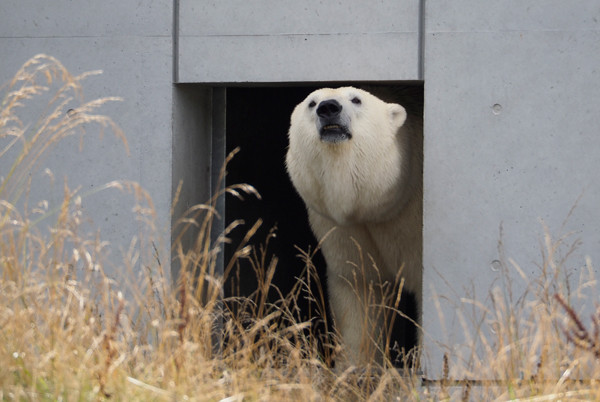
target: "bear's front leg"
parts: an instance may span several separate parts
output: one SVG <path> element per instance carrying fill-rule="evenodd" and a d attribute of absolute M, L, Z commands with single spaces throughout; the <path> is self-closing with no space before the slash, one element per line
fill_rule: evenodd
<path fill-rule="evenodd" d="M 341 337 L 345 352 L 336 361 L 336 369 L 342 371 L 350 366 L 365 367 L 374 363 L 382 364 L 384 354 L 382 349 L 381 334 L 381 320 L 375 306 L 379 305 L 376 289 L 366 283 L 359 273 L 354 270 L 350 276 L 336 274 L 328 269 L 328 289 L 330 296 L 330 305 L 335 325 Z"/>
<path fill-rule="evenodd" d="M 309 209 L 309 217 L 314 232 L 322 243 L 322 251 L 327 264 L 327 280 L 330 305 L 335 326 L 342 339 L 345 357 L 336 362 L 337 368 L 343 370 L 350 365 L 363 367 L 374 363 L 383 364 L 382 317 L 381 272 L 379 268 L 383 262 L 379 256 L 368 231 L 360 226 L 337 226 L 329 219 Z"/>

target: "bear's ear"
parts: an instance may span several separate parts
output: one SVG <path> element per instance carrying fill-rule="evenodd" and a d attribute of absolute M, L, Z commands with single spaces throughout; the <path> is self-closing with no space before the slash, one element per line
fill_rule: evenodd
<path fill-rule="evenodd" d="M 397 104 L 388 104 L 388 112 L 391 120 L 395 127 L 401 127 L 404 123 L 406 119 L 407 115 L 406 111 L 401 105 Z"/>

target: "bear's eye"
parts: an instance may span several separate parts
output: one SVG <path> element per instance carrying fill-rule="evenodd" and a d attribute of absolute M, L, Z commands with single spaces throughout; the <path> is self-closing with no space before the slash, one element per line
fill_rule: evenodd
<path fill-rule="evenodd" d="M 355 98 L 352 98 L 351 102 L 355 104 L 359 105 L 361 104 L 361 100 L 357 97 L 353 97 Z"/>
<path fill-rule="evenodd" d="M 308 106 L 310 108 L 314 108 L 312 107 L 316 106 L 316 102 L 315 101 L 311 101 Z"/>

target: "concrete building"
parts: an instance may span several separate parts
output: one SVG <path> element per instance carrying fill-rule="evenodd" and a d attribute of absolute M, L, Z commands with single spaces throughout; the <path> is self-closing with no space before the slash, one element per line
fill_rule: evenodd
<path fill-rule="evenodd" d="M 58 149 L 49 161 L 55 172 L 68 172 L 69 182 L 89 190 L 117 178 L 138 181 L 152 196 L 157 213 L 157 226 L 166 239 L 159 249 L 167 265 L 171 224 L 171 200 L 180 180 L 184 183 L 177 213 L 210 197 L 227 151 L 241 144 L 240 160 L 231 165 L 231 179 L 250 183 L 263 193 L 263 200 L 243 207 L 231 200 L 219 205 L 230 219 L 237 214 L 266 217 L 265 227 L 276 223 L 283 236 L 302 246 L 311 242 L 301 201 L 295 197 L 283 170 L 287 117 L 281 115 L 317 86 L 352 83 L 409 84 L 424 88 L 424 293 L 424 368 L 432 377 L 438 376 L 442 352 L 457 353 L 467 341 L 456 312 L 461 309 L 461 298 L 484 296 L 499 279 L 506 255 L 518 262 L 527 274 L 535 275 L 540 258 L 541 218 L 553 235 L 574 234 L 567 241 L 582 241 L 567 263 L 577 274 L 589 255 L 594 262 L 600 260 L 600 230 L 598 166 L 600 143 L 600 5 L 592 0 L 570 3 L 554 0 L 484 2 L 472 0 L 413 0 L 369 2 L 354 0 L 332 3 L 309 0 L 255 1 L 68 1 L 4 0 L 0 5 L 0 82 L 6 82 L 27 59 L 40 52 L 57 57 L 74 74 L 101 68 L 104 73 L 85 81 L 85 98 L 119 95 L 125 100 L 102 109 L 126 132 L 131 155 L 127 156 L 117 138 L 87 138 L 82 152 L 73 152 L 74 143 Z M 131 209 L 131 199 L 91 199 L 83 205 L 110 243 L 126 250 L 139 229 L 121 215 Z M 283 251 L 282 262 L 295 259 L 295 251 Z M 434 295 L 450 301 L 437 306 Z M 281 271 L 282 278 L 294 276 Z"/>

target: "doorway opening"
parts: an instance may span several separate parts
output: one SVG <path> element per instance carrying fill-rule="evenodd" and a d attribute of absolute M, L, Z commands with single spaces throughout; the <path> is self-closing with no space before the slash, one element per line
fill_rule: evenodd
<path fill-rule="evenodd" d="M 310 253 L 317 248 L 317 241 L 311 232 L 304 203 L 295 190 L 286 172 L 285 159 L 288 143 L 287 133 L 293 108 L 314 90 L 326 86 L 344 86 L 337 83 L 329 85 L 292 86 L 230 87 L 226 89 L 225 131 L 226 155 L 238 147 L 239 151 L 227 166 L 226 187 L 243 183 L 253 186 L 260 195 L 260 199 L 250 195 L 240 199 L 228 194 L 225 203 L 225 228 L 237 221 L 237 226 L 227 234 L 231 242 L 225 247 L 224 266 L 228 264 L 242 245 L 249 254 L 244 258 L 237 258 L 227 278 L 224 291 L 225 299 L 253 296 L 259 287 L 259 278 L 264 277 L 271 263 L 277 260 L 266 296 L 266 303 L 274 303 L 298 290 L 299 281 L 304 280 L 308 289 L 303 289 L 294 302 L 295 320 L 312 322 L 310 334 L 328 356 L 327 345 L 331 344 L 327 332 L 332 329 L 331 315 L 328 310 L 325 262 L 319 251 L 312 257 L 315 277 L 307 278 L 306 263 L 300 256 L 302 251 Z M 410 112 L 423 114 L 423 83 L 407 85 L 401 82 L 382 85 L 368 84 L 365 88 L 388 102 L 394 101 L 403 104 Z M 417 329 L 407 320 L 396 320 L 392 337 L 398 338 L 407 351 L 417 344 Z M 416 306 L 421 301 L 421 295 L 403 295 L 401 307 L 415 321 L 420 322 Z M 244 242 L 249 230 L 260 220 L 261 224 L 248 241 Z M 393 99 L 397 93 L 410 95 L 408 108 L 405 101 Z M 324 306 L 314 300 L 315 295 L 322 295 Z M 407 327 L 411 327 L 411 332 L 407 337 Z M 363 87 L 355 82 L 348 85 Z"/>

